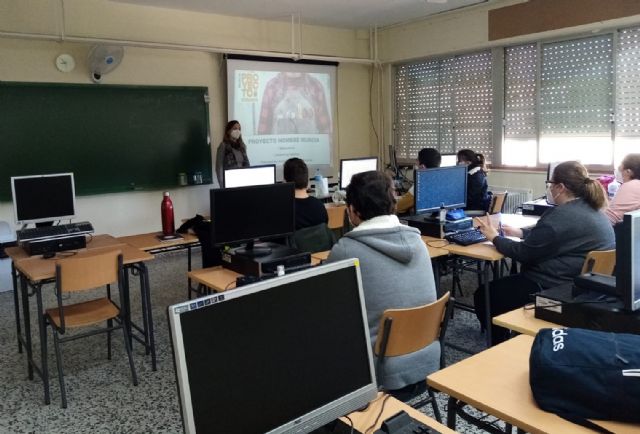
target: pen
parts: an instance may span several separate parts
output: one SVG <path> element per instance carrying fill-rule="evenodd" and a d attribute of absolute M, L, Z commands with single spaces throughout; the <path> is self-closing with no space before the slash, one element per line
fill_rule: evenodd
<path fill-rule="evenodd" d="M 499 221 L 499 226 L 498 230 L 499 236 L 504 236 L 504 232 L 502 227 L 502 223 L 500 222 Z"/>

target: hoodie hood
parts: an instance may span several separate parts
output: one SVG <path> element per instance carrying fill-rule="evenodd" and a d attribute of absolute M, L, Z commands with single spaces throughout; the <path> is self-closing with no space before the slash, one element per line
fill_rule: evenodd
<path fill-rule="evenodd" d="M 422 243 L 419 230 L 415 228 L 402 225 L 390 228 L 378 229 L 371 229 L 346 233 L 345 236 L 363 244 L 403 264 L 407 264 L 413 259 L 414 246 L 417 242 Z"/>

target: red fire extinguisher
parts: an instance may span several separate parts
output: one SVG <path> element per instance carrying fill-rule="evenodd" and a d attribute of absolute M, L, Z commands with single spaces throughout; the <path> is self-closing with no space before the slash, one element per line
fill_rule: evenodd
<path fill-rule="evenodd" d="M 164 236 L 172 235 L 175 233 L 174 218 L 174 214 L 173 205 L 168 192 L 164 192 L 164 196 L 161 205 L 161 209 L 162 231 Z"/>

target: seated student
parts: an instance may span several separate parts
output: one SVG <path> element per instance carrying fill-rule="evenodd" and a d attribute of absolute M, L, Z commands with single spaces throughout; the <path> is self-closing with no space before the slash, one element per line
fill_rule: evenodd
<path fill-rule="evenodd" d="M 441 161 L 441 155 L 438 150 L 431 148 L 422 148 L 418 154 L 418 168 L 422 169 L 435 168 L 440 167 Z M 414 188 L 412 185 L 408 192 L 401 196 L 398 200 L 396 206 L 396 214 L 403 214 L 409 212 L 414 206 L 415 199 L 414 196 Z"/>
<path fill-rule="evenodd" d="M 384 310 L 392 308 L 411 308 L 436 301 L 436 293 L 432 267 L 428 252 L 418 230 L 401 224 L 394 214 L 394 201 L 392 181 L 388 175 L 374 170 L 354 175 L 346 191 L 347 214 L 355 228 L 343 236 L 332 249 L 328 258 L 328 262 L 351 258 L 359 258 L 371 342 L 375 346 L 380 318 Z M 388 390 L 395 390 L 424 383 L 426 376 L 439 368 L 440 346 L 438 340 L 425 348 L 404 356 L 391 357 L 386 360 L 385 377 L 377 381 Z"/>
<path fill-rule="evenodd" d="M 483 218 L 474 219 L 488 240 L 492 241 L 498 251 L 522 264 L 522 273 L 492 281 L 490 285 L 490 297 L 491 315 L 496 316 L 529 303 L 529 294 L 545 289 L 572 282 L 580 273 L 586 256 L 592 250 L 605 250 L 616 248 L 613 228 L 600 210 L 605 204 L 604 191 L 598 182 L 589 178 L 586 168 L 576 161 L 568 161 L 557 166 L 553 173 L 553 179 L 548 181 L 546 195 L 548 202 L 558 205 L 545 212 L 532 229 L 518 229 L 503 225 L 504 235 L 520 237 L 523 241 L 516 241 L 500 236 L 495 228 Z M 486 327 L 485 321 L 484 286 L 475 292 L 475 310 L 479 320 Z M 492 326 L 493 343 L 497 344 L 507 338 L 507 329 Z"/>
<path fill-rule="evenodd" d="M 628 154 L 622 161 L 620 165 L 616 170 L 616 180 L 621 183 L 616 194 L 605 210 L 605 213 L 610 222 L 614 225 L 621 222 L 624 213 L 640 209 L 640 154 Z"/>
<path fill-rule="evenodd" d="M 311 197 L 307 192 L 309 177 L 308 168 L 305 162 L 299 158 L 291 158 L 284 163 L 283 172 L 284 178 L 286 182 L 293 182 L 295 185 L 295 229 L 297 230 L 308 227 L 315 226 L 322 223 L 328 223 L 328 213 L 323 203 L 315 197 Z"/>
<path fill-rule="evenodd" d="M 468 169 L 467 194 L 467 201 L 466 210 L 470 210 L 487 211 L 491 200 L 488 191 L 488 184 L 486 176 L 486 172 L 485 159 L 483 155 L 469 149 L 465 149 L 457 152 L 458 165 L 466 165 Z"/>

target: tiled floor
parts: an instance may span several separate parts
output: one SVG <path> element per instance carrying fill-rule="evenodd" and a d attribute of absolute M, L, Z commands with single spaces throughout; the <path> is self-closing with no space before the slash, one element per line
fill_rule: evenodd
<path fill-rule="evenodd" d="M 17 352 L 12 293 L 0 293 L 0 379 L 2 394 L 0 401 L 0 433 L 182 433 L 181 419 L 165 310 L 168 305 L 184 300 L 186 293 L 186 255 L 179 253 L 161 255 L 149 264 L 158 358 L 158 371 L 152 372 L 149 356 L 145 356 L 141 345 L 134 345 L 134 359 L 140 383 L 137 387 L 133 386 L 120 334 L 114 334 L 113 358 L 110 362 L 106 357 L 106 336 L 100 335 L 64 344 L 62 348 L 69 405 L 67 409 L 61 409 L 53 346 L 50 339 L 51 406 L 44 405 L 41 382 L 28 380 L 25 357 Z M 447 335 L 450 341 L 474 351 L 484 348 L 484 340 L 475 317 L 466 312 L 456 311 Z M 467 356 L 448 348 L 447 359 L 449 364 Z M 134 282 L 131 289 L 133 306 L 139 306 L 138 287 Z M 476 276 L 469 276 L 464 279 L 466 291 L 472 291 Z M 53 305 L 54 301 L 50 288 L 45 288 L 45 305 Z M 474 428 L 459 422 L 458 432 L 477 432 Z M 446 396 L 438 394 L 442 414 L 446 415 Z M 446 275 L 442 280 L 445 288 L 450 287 L 450 278 Z M 140 313 L 133 307 L 134 319 Z M 425 412 L 430 413 L 432 408 L 426 407 Z"/>

